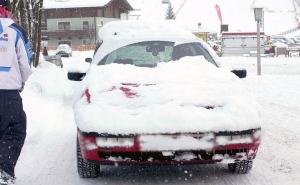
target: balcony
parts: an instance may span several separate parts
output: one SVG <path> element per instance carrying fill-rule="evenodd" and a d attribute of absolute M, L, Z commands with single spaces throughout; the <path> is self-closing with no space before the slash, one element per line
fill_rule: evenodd
<path fill-rule="evenodd" d="M 85 29 L 77 30 L 71 29 L 73 30 L 42 30 L 42 34 L 43 36 L 52 37 L 59 37 L 63 38 L 64 37 L 95 37 L 96 34 L 96 30 L 94 29 Z"/>

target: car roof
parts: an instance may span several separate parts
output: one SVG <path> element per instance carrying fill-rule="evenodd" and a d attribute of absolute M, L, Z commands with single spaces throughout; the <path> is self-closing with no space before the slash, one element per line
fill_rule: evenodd
<path fill-rule="evenodd" d="M 58 47 L 71 47 L 67 44 L 59 44 Z"/>

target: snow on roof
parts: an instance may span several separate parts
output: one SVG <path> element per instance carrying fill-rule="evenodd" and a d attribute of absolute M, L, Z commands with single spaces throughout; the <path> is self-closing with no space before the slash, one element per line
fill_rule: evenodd
<path fill-rule="evenodd" d="M 195 38 L 195 36 L 189 31 L 177 25 L 175 21 L 143 21 L 130 20 L 126 21 L 113 21 L 108 23 L 100 29 L 99 33 L 99 37 L 104 40 L 118 39 L 122 39 L 122 40 L 126 39 L 149 38 L 157 39 L 158 38 Z"/>
<path fill-rule="evenodd" d="M 65 8 L 71 8 L 88 7 L 102 7 L 108 4 L 111 0 L 83 0 L 85 1 L 79 0 L 44 0 L 44 8 L 47 9 Z"/>

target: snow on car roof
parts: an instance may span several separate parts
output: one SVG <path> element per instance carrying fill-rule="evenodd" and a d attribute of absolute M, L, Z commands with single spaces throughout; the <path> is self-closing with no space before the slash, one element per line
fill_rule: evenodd
<path fill-rule="evenodd" d="M 84 98 L 77 102 L 74 108 L 76 122 L 79 129 L 85 132 L 92 132 L 118 134 L 151 133 L 205 132 L 210 131 L 234 131 L 245 130 L 259 127 L 259 116 L 256 102 L 251 97 L 251 92 L 233 73 L 217 67 L 198 56 L 199 57 L 185 57 L 177 61 L 172 61 L 168 63 L 159 63 L 156 68 L 137 67 L 132 65 L 112 64 L 101 66 L 92 65 L 84 81 L 84 87 L 88 87 L 91 95 L 91 102 L 89 105 Z M 132 92 L 137 93 L 137 97 L 130 98 L 126 97 L 120 88 L 124 86 L 122 84 L 139 84 L 136 86 L 125 86 Z M 206 108 L 211 106 L 215 108 Z"/>
<path fill-rule="evenodd" d="M 143 21 L 129 20 L 127 21 L 113 21 L 105 25 L 99 32 L 99 37 L 104 40 L 102 41 L 114 39 L 118 40 L 122 39 L 123 40 L 136 39 L 140 38 L 145 39 L 184 39 L 194 39 L 195 37 L 191 32 L 177 25 L 175 21 Z"/>
<path fill-rule="evenodd" d="M 45 0 L 43 5 L 45 9 L 49 9 L 64 8 L 69 8 L 94 7 L 102 7 L 109 3 L 112 0 L 83 0 L 85 1 L 79 0 Z"/>

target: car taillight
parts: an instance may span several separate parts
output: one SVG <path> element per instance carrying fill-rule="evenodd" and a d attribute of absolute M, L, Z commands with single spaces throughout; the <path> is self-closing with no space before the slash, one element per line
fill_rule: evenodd
<path fill-rule="evenodd" d="M 127 96 L 125 97 L 132 98 L 133 98 L 137 96 L 137 93 L 132 91 L 130 88 L 126 87 L 120 87 L 120 90 L 124 92 L 123 93 Z"/>
<path fill-rule="evenodd" d="M 91 96 L 89 92 L 89 89 L 86 89 L 84 93 L 84 97 L 85 97 L 88 103 L 91 103 Z"/>
<path fill-rule="evenodd" d="M 79 138 L 81 143 L 85 150 L 93 150 L 98 148 L 96 144 L 96 137 L 88 136 L 79 135 L 81 136 Z"/>

